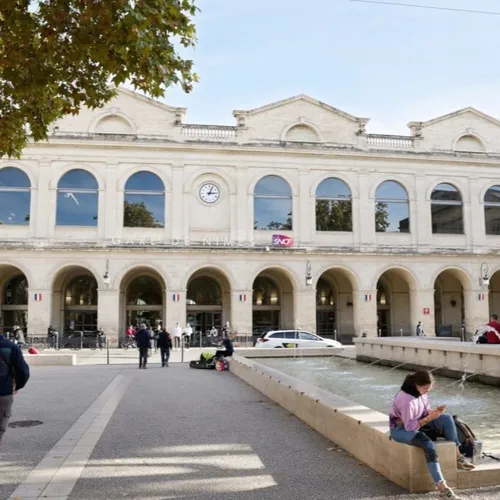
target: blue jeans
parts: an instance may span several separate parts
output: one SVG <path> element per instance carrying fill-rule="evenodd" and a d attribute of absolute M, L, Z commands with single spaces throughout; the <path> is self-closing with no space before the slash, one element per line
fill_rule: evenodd
<path fill-rule="evenodd" d="M 406 431 L 403 426 L 399 426 L 391 430 L 391 436 L 394 441 L 405 444 L 421 448 L 424 452 L 426 459 L 428 470 L 436 485 L 444 480 L 438 459 L 434 442 L 424 433 L 420 431 Z M 430 422 L 428 426 L 437 431 L 442 431 L 445 440 L 454 442 L 458 447 L 460 444 L 458 440 L 456 427 L 452 417 L 448 414 L 443 414 L 438 418 Z"/>

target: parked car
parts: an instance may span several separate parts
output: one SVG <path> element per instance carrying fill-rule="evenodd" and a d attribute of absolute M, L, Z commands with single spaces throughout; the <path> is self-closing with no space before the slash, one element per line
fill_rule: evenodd
<path fill-rule="evenodd" d="M 330 339 L 323 338 L 311 332 L 300 330 L 275 330 L 273 331 L 265 332 L 258 337 L 255 347 L 260 348 L 281 348 L 334 347 L 343 347 L 340 342 Z"/>

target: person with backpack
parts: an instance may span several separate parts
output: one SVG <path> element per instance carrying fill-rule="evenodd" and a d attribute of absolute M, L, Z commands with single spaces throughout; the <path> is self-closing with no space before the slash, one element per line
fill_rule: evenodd
<path fill-rule="evenodd" d="M 22 352 L 20 348 L 0 334 L 0 444 L 7 427 L 10 419 L 13 402 L 13 397 L 17 391 L 25 387 L 30 375 L 29 367 L 25 361 Z"/>
<path fill-rule="evenodd" d="M 164 327 L 158 335 L 157 345 L 160 350 L 161 359 L 162 367 L 168 367 L 168 362 L 170 354 L 170 350 L 172 349 L 172 341 L 170 335 Z"/>
<path fill-rule="evenodd" d="M 429 428 L 434 431 L 441 432 L 446 440 L 454 442 L 457 447 L 457 468 L 468 471 L 476 468 L 460 452 L 461 443 L 458 438 L 456 425 L 452 417 L 446 413 L 446 406 L 439 406 L 435 409 L 431 409 L 427 394 L 432 390 L 434 379 L 431 372 L 424 370 L 407 376 L 400 390 L 395 397 L 390 414 L 390 433 L 393 441 L 421 448 L 424 452 L 429 472 L 439 492 L 439 499 L 460 499 L 447 484 L 442 474 L 438 459 L 435 444 L 422 428 Z"/>
<path fill-rule="evenodd" d="M 136 334 L 136 343 L 139 350 L 139 369 L 146 369 L 147 367 L 148 352 L 150 348 L 150 343 L 152 339 L 152 334 L 145 324 L 141 324 L 140 328 Z"/>

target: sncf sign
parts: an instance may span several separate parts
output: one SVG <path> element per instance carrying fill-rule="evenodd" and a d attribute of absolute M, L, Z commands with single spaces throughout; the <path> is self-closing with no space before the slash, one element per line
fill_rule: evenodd
<path fill-rule="evenodd" d="M 272 246 L 275 247 L 292 247 L 294 242 L 293 238 L 289 236 L 280 234 L 273 234 L 272 237 Z"/>

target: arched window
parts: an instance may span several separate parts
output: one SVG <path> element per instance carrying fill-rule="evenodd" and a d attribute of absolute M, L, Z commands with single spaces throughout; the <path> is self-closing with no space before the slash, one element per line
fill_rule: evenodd
<path fill-rule="evenodd" d="M 128 306 L 161 306 L 163 303 L 163 291 L 160 282 L 155 278 L 148 276 L 142 276 L 133 280 L 127 288 L 126 298 Z"/>
<path fill-rule="evenodd" d="M 319 185 L 316 191 L 316 231 L 352 231 L 352 210 L 351 193 L 349 188 L 342 180 L 335 178 L 329 178 L 322 181 Z"/>
<path fill-rule="evenodd" d="M 462 199 L 459 191 L 453 185 L 446 183 L 440 183 L 433 191 L 431 195 L 431 207 L 432 229 L 432 234 L 464 234 L 463 217 L 463 212 Z"/>
<path fill-rule="evenodd" d="M 91 275 L 78 275 L 71 279 L 64 290 L 64 323 L 66 331 L 96 331 L 98 322 L 97 305 L 98 307 L 98 286 L 95 277 Z"/>
<path fill-rule="evenodd" d="M 485 226 L 487 235 L 500 235 L 500 185 L 490 187 L 485 195 L 484 202 Z"/>
<path fill-rule="evenodd" d="M 8 306 L 12 305 L 13 306 L 28 305 L 28 283 L 26 277 L 23 275 L 18 275 L 10 280 L 5 288 L 4 293 L 4 297 L 3 304 Z"/>
<path fill-rule="evenodd" d="M 165 217 L 165 188 L 163 182 L 156 174 L 146 171 L 142 171 L 134 174 L 129 178 L 125 186 L 124 209 L 124 227 L 141 227 L 160 228 L 164 227 Z"/>
<path fill-rule="evenodd" d="M 284 179 L 278 176 L 270 175 L 262 178 L 257 184 L 254 193 L 254 230 L 292 230 L 293 226 L 292 217 L 292 195 L 290 187 Z"/>
<path fill-rule="evenodd" d="M 318 281 L 316 289 L 316 305 L 320 306 L 335 307 L 335 291 L 332 285 L 328 281 L 321 277 Z"/>
<path fill-rule="evenodd" d="M 253 306 L 276 306 L 280 305 L 280 296 L 278 288 L 274 282 L 274 281 L 269 278 L 262 276 L 255 278 L 253 289 Z"/>
<path fill-rule="evenodd" d="M 23 225 L 29 224 L 30 218 L 30 190 L 31 186 L 29 178 L 22 170 L 12 167 L 0 168 L 0 224 Z"/>
<path fill-rule="evenodd" d="M 192 280 L 188 285 L 187 294 L 187 305 L 210 306 L 222 305 L 222 294 L 220 285 L 215 279 L 207 276 L 202 276 Z"/>
<path fill-rule="evenodd" d="M 375 226 L 377 232 L 391 232 L 410 233 L 409 203 L 407 192 L 403 186 L 395 181 L 390 180 L 382 183 L 378 186 L 375 195 Z"/>
<path fill-rule="evenodd" d="M 90 173 L 82 169 L 75 169 L 66 173 L 59 181 L 57 191 L 57 200 L 56 225 L 61 226 L 97 226 L 98 220 L 98 185 L 94 176 Z"/>

